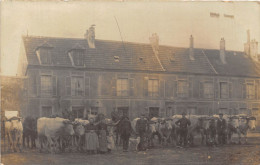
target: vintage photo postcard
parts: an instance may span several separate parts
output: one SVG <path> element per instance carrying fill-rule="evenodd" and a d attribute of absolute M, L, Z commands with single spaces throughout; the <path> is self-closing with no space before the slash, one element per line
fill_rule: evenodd
<path fill-rule="evenodd" d="M 260 165 L 260 44 L 260 1 L 222 1 L 127 1 L 58 0 L 54 1 L 42 0 L 2 0 L 0 4 L 1 72 L 0 76 L 1 114 L 1 165 L 207 165 Z"/>

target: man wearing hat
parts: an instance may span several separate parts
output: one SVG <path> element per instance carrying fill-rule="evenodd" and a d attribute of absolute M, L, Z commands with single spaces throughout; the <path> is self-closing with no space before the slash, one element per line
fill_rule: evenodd
<path fill-rule="evenodd" d="M 188 130 L 188 126 L 192 125 L 191 124 L 190 120 L 186 118 L 186 114 L 184 111 L 182 114 L 182 118 L 175 122 L 176 125 L 180 127 L 180 144 L 181 146 L 183 142 L 184 146 L 188 145 L 187 144 L 187 138 Z"/>
<path fill-rule="evenodd" d="M 219 113 L 219 117 L 217 121 L 217 127 L 218 139 L 218 143 L 221 144 L 225 144 L 226 142 L 226 121 L 223 117 L 223 113 Z"/>
<path fill-rule="evenodd" d="M 141 114 L 141 117 L 138 121 L 137 119 L 136 127 L 136 131 L 137 133 L 140 137 L 140 150 L 145 150 L 144 145 L 145 134 L 147 130 L 148 122 L 145 118 L 145 114 Z"/>

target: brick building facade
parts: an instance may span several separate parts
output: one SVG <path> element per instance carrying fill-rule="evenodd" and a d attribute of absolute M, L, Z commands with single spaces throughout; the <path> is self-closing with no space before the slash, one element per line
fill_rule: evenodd
<path fill-rule="evenodd" d="M 131 119 L 145 113 L 150 116 L 170 116 L 174 114 L 179 114 L 185 111 L 189 114 L 215 114 L 221 112 L 228 114 L 235 114 L 244 113 L 258 115 L 259 120 L 260 108 L 260 67 L 259 58 L 255 57 L 257 45 L 251 48 L 254 53 L 254 58 L 249 53 L 225 50 L 225 41 L 223 37 L 220 41 L 220 50 L 193 48 L 194 38 L 190 36 L 190 47 L 182 48 L 159 45 L 159 37 L 154 33 L 150 38 L 150 44 L 100 40 L 95 39 L 95 31 L 93 26 L 87 30 L 84 39 L 74 38 L 63 38 L 24 36 L 22 45 L 19 68 L 20 74 L 28 77 L 28 108 L 23 114 L 37 116 L 48 116 L 52 114 L 61 114 L 63 109 L 72 110 L 77 117 L 83 117 L 89 114 L 103 113 L 109 116 L 114 107 L 121 113 L 126 113 Z M 251 47 L 245 43 L 246 50 Z"/>

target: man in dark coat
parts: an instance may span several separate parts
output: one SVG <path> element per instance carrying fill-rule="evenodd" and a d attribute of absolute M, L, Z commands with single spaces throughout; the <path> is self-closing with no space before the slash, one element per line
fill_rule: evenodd
<path fill-rule="evenodd" d="M 186 118 L 186 113 L 184 113 L 186 112 L 182 113 L 182 118 L 175 122 L 176 125 L 180 127 L 180 145 L 184 144 L 185 147 L 187 144 L 187 138 L 188 130 L 188 126 L 192 125 L 191 124 L 190 120 Z"/>
<path fill-rule="evenodd" d="M 131 122 L 130 122 L 128 117 L 125 116 L 124 115 L 118 124 L 118 127 L 119 131 L 123 144 L 123 151 L 126 152 L 127 152 L 129 144 L 129 139 L 132 132 Z"/>
<path fill-rule="evenodd" d="M 111 118 L 113 122 L 117 122 L 120 118 L 118 112 L 117 113 L 116 109 L 115 107 L 111 113 Z"/>
<path fill-rule="evenodd" d="M 219 115 L 219 119 L 217 121 L 217 127 L 218 139 L 218 143 L 221 144 L 225 144 L 226 142 L 226 121 L 223 117 L 223 115 L 221 112 Z"/>
<path fill-rule="evenodd" d="M 142 114 L 140 119 L 138 121 L 137 119 L 136 126 L 136 130 L 137 134 L 141 137 L 140 138 L 139 150 L 145 150 L 144 144 L 145 140 L 145 135 L 147 131 L 148 125 L 148 121 L 144 118 L 145 116 L 146 115 Z"/>

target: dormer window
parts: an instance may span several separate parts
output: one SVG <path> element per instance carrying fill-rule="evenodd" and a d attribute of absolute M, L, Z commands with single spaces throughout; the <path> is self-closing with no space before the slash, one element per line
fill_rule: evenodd
<path fill-rule="evenodd" d="M 139 62 L 144 63 L 145 63 L 145 61 L 144 57 L 139 57 Z"/>
<path fill-rule="evenodd" d="M 114 56 L 114 60 L 115 62 L 119 62 L 119 56 Z"/>
<path fill-rule="evenodd" d="M 36 50 L 36 54 L 40 64 L 43 65 L 48 65 L 52 64 L 52 60 L 51 49 L 54 48 L 47 43 L 42 44 L 44 45 L 39 46 Z"/>
<path fill-rule="evenodd" d="M 83 49 L 74 49 L 70 51 L 68 52 L 70 53 L 68 53 L 71 60 L 73 66 L 84 66 L 84 58 L 85 50 Z"/>

